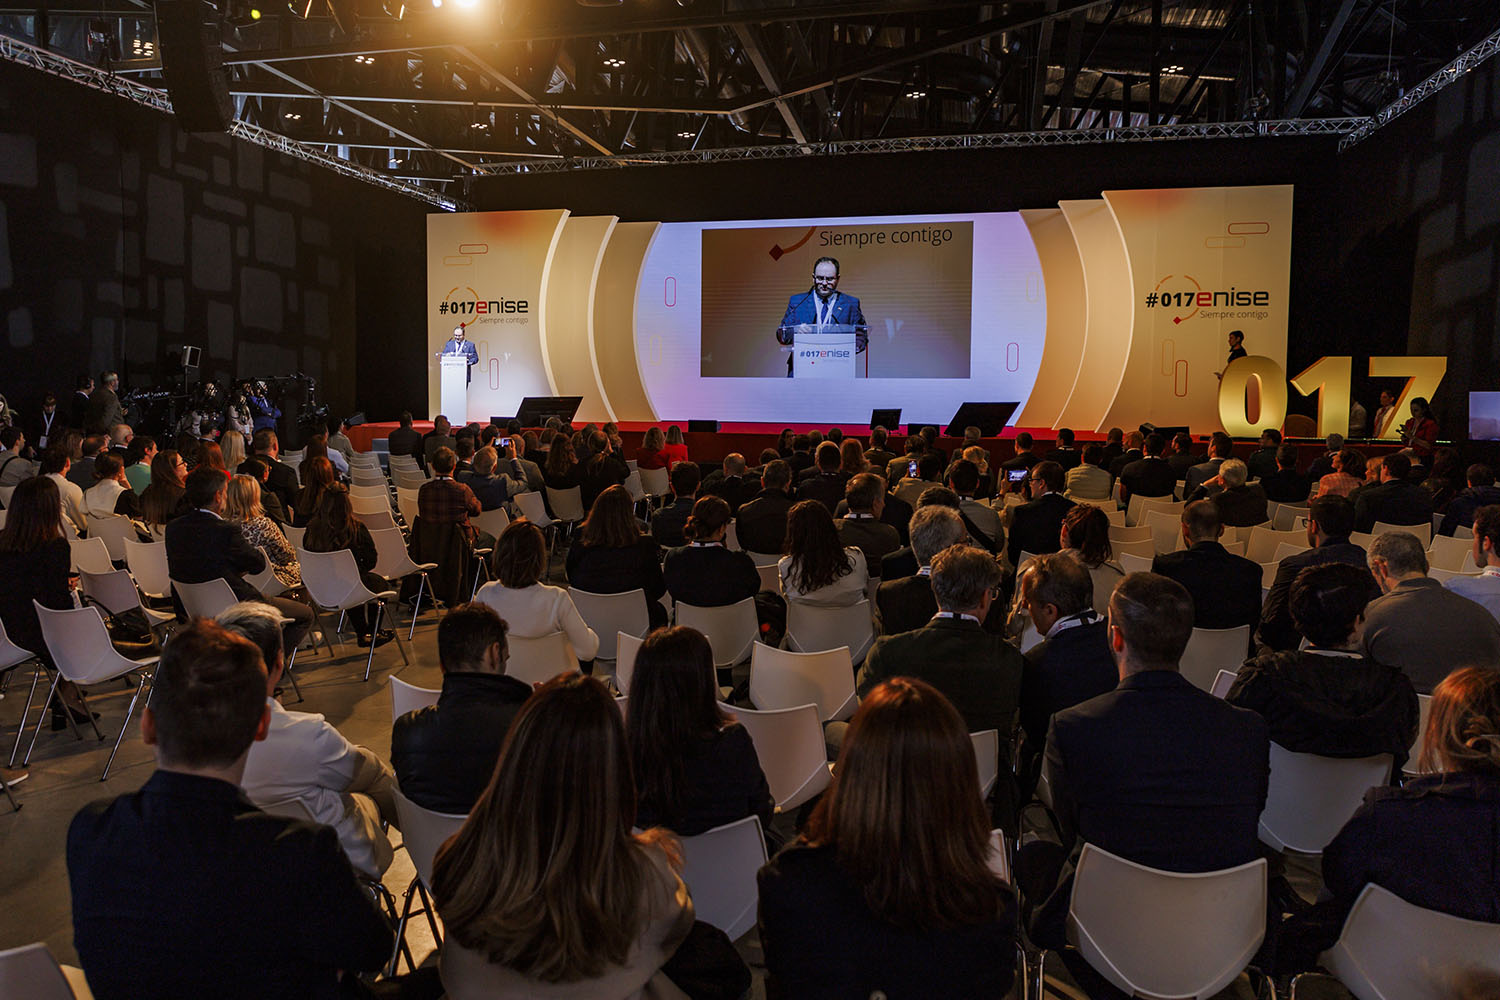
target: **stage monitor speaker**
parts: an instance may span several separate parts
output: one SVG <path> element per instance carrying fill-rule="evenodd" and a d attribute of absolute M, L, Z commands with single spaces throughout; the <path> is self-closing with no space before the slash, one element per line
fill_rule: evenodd
<path fill-rule="evenodd" d="M 1158 426 L 1148 423 L 1143 423 L 1138 429 L 1144 436 L 1153 433 L 1160 434 L 1170 442 L 1178 433 L 1189 433 L 1188 425 L 1174 426 Z"/>
<path fill-rule="evenodd" d="M 688 420 L 688 432 L 695 432 L 718 433 L 720 425 L 719 421 L 715 420 Z"/>
<path fill-rule="evenodd" d="M 552 397 L 523 397 L 517 412 L 517 418 L 524 427 L 538 427 L 543 425 L 548 418 L 556 416 L 565 424 L 570 424 L 582 401 L 582 396 L 556 396 Z"/>
<path fill-rule="evenodd" d="M 983 437 L 997 437 L 1019 406 L 1019 402 L 963 402 L 949 422 L 945 433 L 951 437 L 961 437 L 967 426 L 978 426 Z"/>
<path fill-rule="evenodd" d="M 225 132 L 234 119 L 233 103 L 229 90 L 228 76 L 223 64 L 223 50 L 216 9 L 202 0 L 156 0 L 155 7 L 163 76 L 179 125 L 187 132 Z"/>
<path fill-rule="evenodd" d="M 900 424 L 901 408 L 889 408 L 885 409 L 872 409 L 869 427 L 873 430 L 877 426 L 883 427 L 892 434 L 900 434 Z"/>

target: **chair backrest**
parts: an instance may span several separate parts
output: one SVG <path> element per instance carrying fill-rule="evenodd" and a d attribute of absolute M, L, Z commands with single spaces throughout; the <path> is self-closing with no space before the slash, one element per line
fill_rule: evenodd
<path fill-rule="evenodd" d="M 1454 537 L 1470 539 L 1474 538 L 1472 525 L 1458 525 L 1455 529 Z"/>
<path fill-rule="evenodd" d="M 1309 547 L 1307 545 L 1283 541 L 1277 544 L 1271 561 L 1278 564 L 1284 559 L 1300 552 L 1307 551 Z"/>
<path fill-rule="evenodd" d="M 852 664 L 847 647 L 810 653 L 781 650 L 756 641 L 753 646 L 749 682 L 751 702 L 759 709 L 778 709 L 810 704 L 817 705 L 821 721 L 848 719 L 857 705 Z"/>
<path fill-rule="evenodd" d="M 22 1000 L 75 1000 L 75 994 L 62 968 L 43 943 L 38 942 L 0 952 L 0 996 Z"/>
<path fill-rule="evenodd" d="M 630 635 L 643 637 L 649 629 L 649 620 L 644 590 L 638 589 L 616 594 L 598 594 L 571 587 L 570 594 L 581 617 L 599 637 L 600 645 L 597 656 L 606 659 L 616 659 L 616 635 L 622 632 Z"/>
<path fill-rule="evenodd" d="M 1150 497 L 1131 495 L 1127 505 L 1126 525 L 1135 526 L 1143 523 L 1144 512 L 1149 509 L 1154 509 L 1172 511 L 1180 511 L 1183 505 L 1181 501 L 1176 501 L 1172 496 Z"/>
<path fill-rule="evenodd" d="M 508 658 L 505 670 L 506 674 L 528 684 L 533 684 L 549 680 L 561 673 L 580 671 L 579 663 L 563 632 L 554 632 L 543 636 L 530 638 L 513 635 L 507 636 Z"/>
<path fill-rule="evenodd" d="M 1112 543 L 1112 550 L 1117 558 L 1127 555 L 1150 559 L 1160 551 L 1157 540 L 1145 539 L 1144 540 Z"/>
<path fill-rule="evenodd" d="M 789 708 L 753 710 L 725 705 L 724 709 L 745 727 L 751 738 L 777 808 L 785 813 L 809 801 L 826 789 L 831 779 L 822 724 L 816 704 L 806 704 Z"/>
<path fill-rule="evenodd" d="M 1250 625 L 1228 629 L 1211 629 L 1195 628 L 1180 662 L 1180 671 L 1183 676 L 1204 691 L 1209 691 L 1220 669 L 1237 671 L 1248 656 Z"/>
<path fill-rule="evenodd" d="M 1275 553 L 1279 544 L 1286 543 L 1307 548 L 1306 532 L 1296 530 L 1278 531 L 1262 526 L 1257 526 L 1250 531 L 1247 547 L 1246 557 L 1252 561 L 1263 564 L 1274 561 Z"/>
<path fill-rule="evenodd" d="M 387 497 L 377 496 L 367 496 L 351 495 L 350 500 L 352 511 L 355 515 L 383 513 L 390 514 L 390 505 Z"/>
<path fill-rule="evenodd" d="M 1116 560 L 1127 575 L 1138 572 L 1149 572 L 1154 560 L 1150 557 L 1137 555 L 1129 553 L 1120 553 L 1115 556 Z"/>
<path fill-rule="evenodd" d="M 741 551 L 742 547 L 739 541 L 737 533 L 737 529 L 735 521 L 731 519 L 726 528 L 726 533 L 724 541 L 724 546 L 731 551 Z"/>
<path fill-rule="evenodd" d="M 137 610 L 142 606 L 134 581 L 127 570 L 114 570 L 105 574 L 80 573 L 80 588 L 84 596 L 114 615 Z"/>
<path fill-rule="evenodd" d="M 553 523 L 553 519 L 548 515 L 542 497 L 542 493 L 533 491 L 516 494 L 511 498 L 525 518 L 544 528 Z"/>
<path fill-rule="evenodd" d="M 418 877 L 425 886 L 431 887 L 433 861 L 437 851 L 447 839 L 458 833 L 468 818 L 466 814 L 452 814 L 433 811 L 413 803 L 396 788 L 392 788 L 397 818 L 404 843 Z"/>
<path fill-rule="evenodd" d="M 760 589 L 774 593 L 781 593 L 781 581 L 777 564 L 773 562 L 768 564 L 757 564 L 756 568 L 760 579 Z"/>
<path fill-rule="evenodd" d="M 409 712 L 435 704 L 441 693 L 440 689 L 424 688 L 404 681 L 393 675 L 390 679 L 390 688 L 393 722 Z"/>
<path fill-rule="evenodd" d="M 137 537 L 134 526 L 128 517 L 119 515 L 106 515 L 104 516 L 90 516 L 88 523 L 90 536 L 102 541 L 106 547 L 110 559 L 114 561 L 124 561 L 126 557 L 124 542 Z"/>
<path fill-rule="evenodd" d="M 629 474 L 623 484 L 633 503 L 644 500 L 647 494 L 642 483 L 640 474 L 632 464 Z"/>
<path fill-rule="evenodd" d="M 750 556 L 754 564 L 758 567 L 770 566 L 774 569 L 778 564 L 782 556 L 775 553 L 762 553 L 746 550 L 746 554 Z M 776 590 L 780 588 L 773 587 L 768 589 Z"/>
<path fill-rule="evenodd" d="M 718 827 L 696 836 L 680 838 L 684 862 L 682 877 L 691 892 L 696 918 L 721 930 L 732 940 L 738 939 L 755 926 L 758 901 L 757 873 L 767 860 L 763 831 L 758 816 L 752 816 Z"/>
<path fill-rule="evenodd" d="M 1267 896 L 1266 861 L 1262 858 L 1235 868 L 1206 873 L 1176 873 L 1157 870 L 1118 857 L 1091 844 L 1085 844 L 1077 864 L 1068 920 L 1068 936 L 1091 967 L 1128 995 L 1204 999 L 1221 991 L 1247 966 L 1264 939 Z"/>
<path fill-rule="evenodd" d="M 397 497 L 397 508 L 405 523 L 410 527 L 415 521 L 419 510 L 417 491 L 413 489 L 398 488 Z"/>
<path fill-rule="evenodd" d="M 705 635 L 710 643 L 716 667 L 728 667 L 744 661 L 751 652 L 751 646 L 759 635 L 759 627 L 753 598 L 747 598 L 735 604 L 716 607 L 702 607 L 678 601 L 676 605 L 676 624 L 694 628 Z"/>
<path fill-rule="evenodd" d="M 1183 542 L 1182 533 L 1182 520 L 1180 511 L 1167 511 L 1148 507 L 1142 511 L 1142 524 L 1148 528 L 1154 552 L 1158 554 L 1170 553 L 1177 550 Z"/>
<path fill-rule="evenodd" d="M 1339 941 L 1318 960 L 1359 1000 L 1447 1000 L 1455 996 L 1455 978 L 1468 971 L 1500 972 L 1500 925 L 1468 920 L 1416 906 L 1380 886 L 1368 884 L 1360 894 L 1345 921 Z"/>
<path fill-rule="evenodd" d="M 1350 542 L 1368 551 L 1369 548 L 1375 537 L 1373 533 L 1365 533 L 1356 531 L 1350 533 Z"/>
<path fill-rule="evenodd" d="M 354 512 L 355 519 L 364 524 L 372 533 L 377 530 L 388 529 L 397 529 L 397 523 L 389 505 L 385 505 L 378 510 L 370 512 Z"/>
<path fill-rule="evenodd" d="M 406 547 L 406 542 L 400 529 L 393 525 L 380 528 L 371 528 L 370 534 L 377 550 L 377 562 L 372 572 L 386 579 L 396 579 L 418 571 L 418 567 L 411 560 Z"/>
<path fill-rule="evenodd" d="M 128 672 L 136 665 L 115 651 L 99 611 L 93 607 L 58 610 L 47 608 L 34 601 L 45 643 L 53 661 L 64 678 L 83 686 L 114 678 Z"/>
<path fill-rule="evenodd" d="M 35 652 L 16 645 L 7 636 L 3 621 L 0 619 L 0 672 L 36 656 Z"/>
<path fill-rule="evenodd" d="M 615 638 L 616 646 L 615 669 L 616 684 L 622 695 L 628 695 L 636 657 L 642 643 L 642 638 L 617 631 Z M 603 639 L 601 634 L 601 644 Z"/>
<path fill-rule="evenodd" d="M 1122 527 L 1126 526 L 1126 511 L 1114 507 L 1104 508 L 1110 524 L 1114 526 Z"/>
<path fill-rule="evenodd" d="M 471 523 L 478 529 L 498 539 L 510 523 L 509 515 L 502 507 L 481 512 L 477 517 L 471 518 Z"/>
<path fill-rule="evenodd" d="M 365 588 L 352 552 L 346 549 L 329 552 L 311 552 L 299 547 L 297 552 L 303 583 L 310 597 L 320 606 L 327 609 L 342 609 L 364 603 L 370 592 Z"/>
<path fill-rule="evenodd" d="M 562 490 L 546 487 L 547 500 L 552 510 L 555 520 L 569 522 L 582 521 L 586 515 L 582 505 L 581 487 L 575 486 Z"/>
<path fill-rule="evenodd" d="M 257 546 L 265 562 L 261 572 L 254 574 L 248 574 L 244 576 L 245 581 L 253 586 L 264 596 L 271 597 L 278 596 L 287 589 L 275 574 L 269 554 L 263 546 Z"/>
<path fill-rule="evenodd" d="M 981 797 L 987 797 L 997 780 L 999 771 L 998 759 L 1000 734 L 997 728 L 970 733 L 976 757 Z"/>
<path fill-rule="evenodd" d="M 164 543 L 160 542 L 145 543 L 132 539 L 125 539 L 126 563 L 137 584 L 143 593 L 154 598 L 163 598 L 170 594 L 171 585 Z"/>
<path fill-rule="evenodd" d="M 1108 529 L 1108 536 L 1111 543 L 1149 540 L 1152 536 L 1151 528 L 1146 525 L 1142 525 L 1131 527 L 1120 525 L 1111 524 Z"/>
<path fill-rule="evenodd" d="M 176 592 L 189 618 L 213 618 L 238 600 L 227 581 L 220 579 L 214 579 L 200 583 L 189 583 L 173 580 L 171 585 Z"/>
<path fill-rule="evenodd" d="M 1419 722 L 1414 740 L 1409 750 L 1407 762 L 1403 769 L 1404 775 L 1413 776 L 1419 773 L 1417 763 L 1424 734 L 1426 730 L 1430 713 L 1431 703 L 1431 695 L 1418 694 L 1419 712 Z M 0 639 L 3 639 L 3 633 L 0 633 Z"/>
<path fill-rule="evenodd" d="M 1309 854 L 1319 854 L 1361 805 L 1368 788 L 1385 784 L 1389 780 L 1393 758 L 1389 753 L 1361 758 L 1334 758 L 1288 751 L 1273 741 L 1270 746 L 1270 777 L 1266 804 L 1259 821 L 1259 838 L 1278 852 L 1288 850 Z"/>
<path fill-rule="evenodd" d="M 1433 568 L 1455 571 L 1461 571 L 1467 559 L 1472 560 L 1473 539 L 1439 535 L 1432 538 L 1427 554 L 1429 565 Z"/>
<path fill-rule="evenodd" d="M 647 494 L 655 497 L 668 495 L 670 487 L 668 470 L 663 469 L 639 469 L 641 483 Z"/>
<path fill-rule="evenodd" d="M 853 662 L 861 662 L 874 641 L 871 603 L 865 599 L 849 606 L 831 607 L 811 605 L 796 601 L 788 602 L 786 632 L 789 648 L 799 652 L 814 652 L 844 648 L 848 650 Z"/>
<path fill-rule="evenodd" d="M 1272 530 L 1283 531 L 1294 529 L 1296 518 L 1307 516 L 1310 504 L 1304 502 L 1299 504 L 1283 503 L 1277 505 L 1272 517 Z"/>
<path fill-rule="evenodd" d="M 69 540 L 73 568 L 81 572 L 90 572 L 98 574 L 107 573 L 114 569 L 106 543 L 98 538 L 77 539 L 73 538 Z"/>
<path fill-rule="evenodd" d="M 1232 687 L 1237 677 L 1237 672 L 1230 670 L 1220 669 L 1217 674 L 1210 689 L 1210 693 L 1217 698 L 1225 698 Z"/>
<path fill-rule="evenodd" d="M 298 551 L 302 548 L 302 544 L 307 528 L 288 525 L 284 527 L 284 533 L 291 546 Z"/>
<path fill-rule="evenodd" d="M 1372 526 L 1372 535 L 1377 536 L 1389 532 L 1404 532 L 1412 534 L 1419 538 L 1423 543 L 1424 547 L 1430 544 L 1432 537 L 1432 526 L 1430 521 L 1412 525 L 1400 525 L 1377 521 Z"/>
<path fill-rule="evenodd" d="M 1246 543 L 1242 541 L 1234 541 L 1222 543 L 1223 547 L 1227 553 L 1240 556 L 1244 556 Z"/>

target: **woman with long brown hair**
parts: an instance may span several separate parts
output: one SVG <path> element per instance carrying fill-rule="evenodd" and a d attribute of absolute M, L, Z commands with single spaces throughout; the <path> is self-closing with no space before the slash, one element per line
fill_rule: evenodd
<path fill-rule="evenodd" d="M 1071 552 L 1089 571 L 1094 588 L 1093 605 L 1095 612 L 1106 615 L 1110 596 L 1115 585 L 1124 578 L 1124 570 L 1112 559 L 1113 551 L 1108 532 L 1110 520 L 1102 509 L 1095 505 L 1079 503 L 1065 514 L 1061 528 L 1059 544 L 1062 550 Z"/>
<path fill-rule="evenodd" d="M 230 471 L 227 469 L 221 448 L 216 442 L 208 441 L 201 441 L 199 445 L 199 465 L 214 469 L 222 473 L 227 480 L 231 475 Z"/>
<path fill-rule="evenodd" d="M 869 471 L 869 464 L 865 458 L 863 448 L 858 438 L 847 438 L 840 443 L 840 461 L 839 472 L 847 478 Z"/>
<path fill-rule="evenodd" d="M 832 781 L 798 840 L 775 857 L 760 873 L 760 935 L 767 967 L 766 997 L 836 996 L 867 997 L 881 990 L 892 996 L 1005 996 L 1014 978 L 1016 908 L 1013 892 L 995 872 L 989 824 L 980 795 L 974 750 L 959 713 L 937 690 L 916 679 L 894 678 L 875 687 L 862 702 L 847 731 Z"/>
<path fill-rule="evenodd" d="M 440 958 L 443 981 L 450 998 L 600 998 L 606 1000 L 649 996 L 661 968 L 688 934 L 694 918 L 691 900 L 677 873 L 676 845 L 658 829 L 634 835 L 636 793 L 621 717 L 602 682 L 568 674 L 542 685 L 523 707 L 508 731 L 493 777 L 461 830 L 438 851 L 433 870 L 433 898 L 449 934 Z"/>
<path fill-rule="evenodd" d="M 324 493 L 337 482 L 332 463 L 325 457 L 314 457 L 304 460 L 301 467 L 302 486 L 293 511 L 293 527 L 306 527 L 320 508 Z"/>
<path fill-rule="evenodd" d="M 180 508 L 185 491 L 185 479 L 188 469 L 187 463 L 178 451 L 169 449 L 157 453 L 151 464 L 151 479 L 141 496 L 142 518 L 148 526 L 162 526 L 181 512 Z"/>
<path fill-rule="evenodd" d="M 682 836 L 695 836 L 718 826 L 756 814 L 767 831 L 774 812 L 774 802 L 748 731 L 721 707 L 712 652 L 707 639 L 696 630 L 682 626 L 650 632 L 639 648 L 631 681 L 627 733 L 639 797 L 637 824 L 643 827 L 661 825 Z"/>
<path fill-rule="evenodd" d="M 543 474 L 546 485 L 554 490 L 566 490 L 578 485 L 583 471 L 575 458 L 574 445 L 566 438 L 560 435 L 554 441 L 547 453 Z"/>
<path fill-rule="evenodd" d="M 643 532 L 634 514 L 634 505 L 624 487 L 616 485 L 604 490 L 594 502 L 567 554 L 566 569 L 570 586 L 589 593 L 612 594 L 643 589 L 650 625 L 654 629 L 667 623 L 666 611 L 660 601 L 665 589 L 659 558 L 659 546 L 652 536 Z"/>
<path fill-rule="evenodd" d="M 789 512 L 783 556 L 777 564 L 783 593 L 788 601 L 825 606 L 850 606 L 865 598 L 869 577 L 865 556 L 857 546 L 843 546 L 828 508 L 818 501 L 804 500 L 793 505 Z"/>
<path fill-rule="evenodd" d="M 331 483 L 322 491 L 314 514 L 307 524 L 301 547 L 308 552 L 329 552 L 347 550 L 352 553 L 366 588 L 376 594 L 388 589 L 386 582 L 372 572 L 378 561 L 377 549 L 367 527 L 354 516 L 347 488 L 337 483 Z M 347 611 L 349 620 L 356 627 L 358 646 L 368 646 L 372 640 L 378 647 L 394 638 L 394 629 L 384 628 L 372 636 L 371 612 L 366 606 Z"/>

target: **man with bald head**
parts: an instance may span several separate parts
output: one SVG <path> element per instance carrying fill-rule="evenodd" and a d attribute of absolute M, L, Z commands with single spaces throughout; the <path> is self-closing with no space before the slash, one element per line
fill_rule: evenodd
<path fill-rule="evenodd" d="M 700 494 L 718 496 L 728 504 L 732 515 L 737 516 L 740 506 L 754 497 L 762 489 L 759 478 L 748 474 L 747 464 L 743 455 L 737 452 L 726 455 L 722 470 L 716 470 L 707 477 L 700 488 Z"/>

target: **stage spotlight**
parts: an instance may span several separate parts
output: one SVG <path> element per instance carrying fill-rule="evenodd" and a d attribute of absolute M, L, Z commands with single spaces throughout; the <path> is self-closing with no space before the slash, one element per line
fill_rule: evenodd
<path fill-rule="evenodd" d="M 921 99 L 927 96 L 926 90 L 915 89 L 906 93 L 906 97 L 910 99 Z"/>

